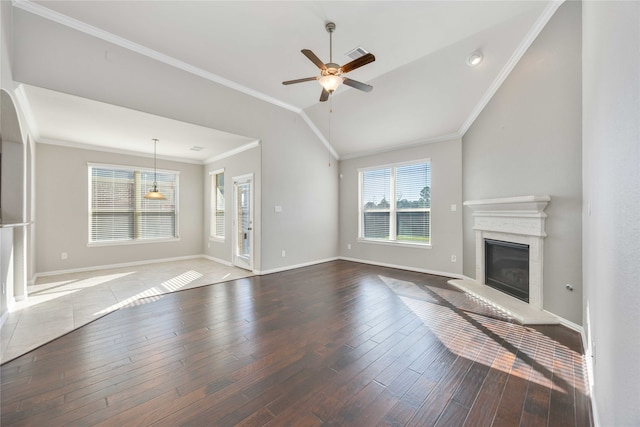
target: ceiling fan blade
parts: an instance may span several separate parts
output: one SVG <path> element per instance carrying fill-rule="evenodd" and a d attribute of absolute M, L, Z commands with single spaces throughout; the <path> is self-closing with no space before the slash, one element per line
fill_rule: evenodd
<path fill-rule="evenodd" d="M 327 90 L 323 88 L 321 94 L 320 98 L 320 102 L 324 102 L 327 101 L 330 95 L 330 94 Z"/>
<path fill-rule="evenodd" d="M 375 61 L 375 57 L 372 53 L 368 53 L 363 56 L 352 61 L 346 64 L 341 67 L 343 73 L 347 73 L 351 71 L 367 64 L 371 62 Z"/>
<path fill-rule="evenodd" d="M 373 88 L 373 86 L 357 81 L 344 77 L 342 82 L 346 85 L 365 92 L 370 92 Z"/>
<path fill-rule="evenodd" d="M 309 78 L 304 78 L 293 80 L 286 81 L 282 82 L 283 85 L 287 85 L 305 82 L 310 81 L 317 80 L 320 78 L 318 77 L 307 77 Z"/>
<path fill-rule="evenodd" d="M 310 50 L 308 49 L 304 49 L 300 51 L 319 68 L 319 69 L 324 70 L 326 69 L 326 65 Z"/>

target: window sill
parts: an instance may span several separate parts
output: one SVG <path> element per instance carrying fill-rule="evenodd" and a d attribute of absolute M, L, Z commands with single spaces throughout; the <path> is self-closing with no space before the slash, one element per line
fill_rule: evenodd
<path fill-rule="evenodd" d="M 147 244 L 164 243 L 180 241 L 179 237 L 175 238 L 151 239 L 143 239 L 120 241 L 91 242 L 87 243 L 87 247 L 117 246 L 122 246 L 143 244 Z"/>
<path fill-rule="evenodd" d="M 223 237 L 217 237 L 209 236 L 209 241 L 212 242 L 224 243 L 225 242 L 225 238 Z"/>
<path fill-rule="evenodd" d="M 398 241 L 381 240 L 367 239 L 359 238 L 358 241 L 360 243 L 372 244 L 377 245 L 383 245 L 401 247 L 408 247 L 420 249 L 431 249 L 432 247 L 431 243 L 427 244 L 421 243 L 417 243 Z"/>

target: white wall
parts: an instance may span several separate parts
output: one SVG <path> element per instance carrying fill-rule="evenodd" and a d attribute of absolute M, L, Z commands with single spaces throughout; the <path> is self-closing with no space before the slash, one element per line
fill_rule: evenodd
<path fill-rule="evenodd" d="M 463 165 L 463 195 L 464 201 L 526 195 L 550 195 L 551 201 L 545 211 L 547 213 L 543 286 L 543 308 L 578 325 L 582 324 L 581 207 L 582 186 L 581 175 L 581 4 L 577 2 L 565 2 L 557 11 L 464 136 L 462 145 Z M 464 274 L 475 278 L 475 233 L 472 229 L 472 212 L 465 207 L 464 216 Z M 565 289 L 566 283 L 574 287 L 573 293 Z"/>
<path fill-rule="evenodd" d="M 14 77 L 17 81 L 68 93 L 261 140 L 261 206 L 263 214 L 261 228 L 260 264 L 254 267 L 262 272 L 333 258 L 337 255 L 337 171 L 335 160 L 298 114 L 281 108 L 95 38 L 16 9 L 15 14 L 15 50 Z M 277 216 L 265 214 L 277 204 L 283 206 L 283 215 Z M 287 250 L 287 258 L 281 258 L 281 250 Z"/>
<path fill-rule="evenodd" d="M 43 273 L 150 260 L 200 255 L 204 239 L 202 231 L 203 217 L 203 187 L 202 178 L 204 166 L 200 165 L 169 161 L 158 158 L 157 169 L 167 169 L 179 171 L 179 241 L 125 245 L 88 247 L 88 162 L 152 168 L 154 162 L 148 158 L 44 144 L 36 144 L 36 168 L 35 173 L 37 201 L 36 206 L 36 273 Z M 61 259 L 62 251 L 69 255 L 65 261 Z"/>
<path fill-rule="evenodd" d="M 602 2 L 588 1 L 583 3 L 583 147 L 584 208 L 583 213 L 585 327 L 589 338 L 588 344 L 593 369 L 594 405 L 602 426 L 640 426 L 640 122 L 640 2 Z"/>
<path fill-rule="evenodd" d="M 205 165 L 205 169 L 203 185 L 204 189 L 204 226 L 203 233 L 205 237 L 203 253 L 217 260 L 227 263 L 233 263 L 232 251 L 233 247 L 233 206 L 234 202 L 233 193 L 233 177 L 249 174 L 254 174 L 254 222 L 253 227 L 254 231 L 254 247 L 259 248 L 261 244 L 261 195 L 261 146 L 256 147 L 240 153 Z M 211 231 L 211 193 L 212 189 L 210 172 L 224 169 L 225 219 L 225 237 L 223 241 L 209 238 Z M 254 265 L 261 266 L 260 251 L 254 254 Z"/>
<path fill-rule="evenodd" d="M 340 173 L 343 177 L 340 181 L 340 231 L 339 252 L 341 257 L 379 264 L 383 264 L 436 273 L 460 275 L 462 271 L 462 251 L 461 204 L 462 200 L 461 173 L 461 140 L 448 141 L 428 144 L 362 157 L 340 161 Z M 431 248 L 388 245 L 365 242 L 358 242 L 358 169 L 427 158 L 431 159 L 431 221 L 432 225 Z M 451 212 L 451 204 L 457 204 L 457 212 Z M 451 263 L 451 255 L 456 255 L 457 262 Z M 347 249 L 347 244 L 351 244 L 351 250 Z"/>

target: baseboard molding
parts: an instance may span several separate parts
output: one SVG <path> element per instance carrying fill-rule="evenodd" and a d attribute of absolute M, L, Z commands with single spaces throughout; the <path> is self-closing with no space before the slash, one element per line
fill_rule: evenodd
<path fill-rule="evenodd" d="M 44 272 L 39 272 L 35 274 L 32 283 L 34 283 L 40 277 L 45 277 L 66 274 L 99 270 L 115 268 L 129 267 L 148 264 L 163 263 L 167 262 L 201 258 L 206 258 L 206 256 L 202 254 L 194 255 L 187 256 L 158 259 L 131 262 L 85 267 L 73 269 Z"/>
<path fill-rule="evenodd" d="M 354 258 L 346 257 L 338 257 L 338 259 L 348 261 L 361 263 L 366 264 L 399 269 L 404 270 L 435 275 L 452 278 L 461 279 L 466 278 L 461 274 L 427 269 L 412 267 L 401 265 L 373 261 Z"/>
<path fill-rule="evenodd" d="M 266 270 L 254 270 L 254 274 L 263 275 L 281 272 L 309 266 L 328 262 L 338 260 L 338 256 L 330 258 L 319 260 L 293 265 Z"/>
<path fill-rule="evenodd" d="M 9 314 L 9 310 L 7 308 L 7 311 L 0 316 L 0 330 L 1 330 L 4 324 L 7 319 Z"/>
<path fill-rule="evenodd" d="M 203 258 L 228 266 L 233 266 L 233 263 L 229 261 L 220 259 L 218 258 L 207 255 L 202 255 Z"/>

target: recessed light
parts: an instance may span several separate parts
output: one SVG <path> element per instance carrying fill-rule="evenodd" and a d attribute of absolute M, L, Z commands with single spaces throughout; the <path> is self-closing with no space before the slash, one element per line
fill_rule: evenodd
<path fill-rule="evenodd" d="M 469 55 L 467 59 L 467 65 L 473 67 L 478 65 L 482 62 L 483 58 L 483 54 L 481 50 L 476 50 Z"/>

